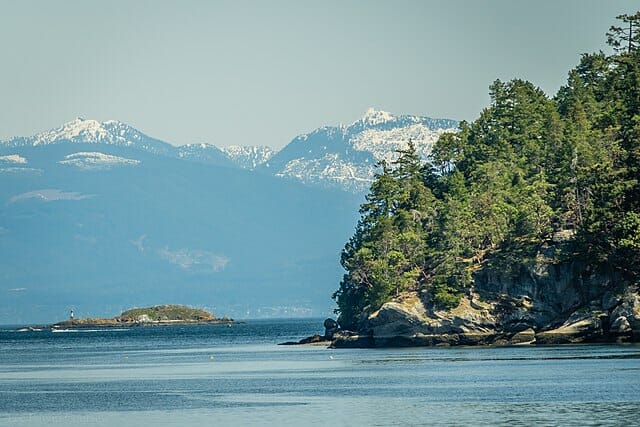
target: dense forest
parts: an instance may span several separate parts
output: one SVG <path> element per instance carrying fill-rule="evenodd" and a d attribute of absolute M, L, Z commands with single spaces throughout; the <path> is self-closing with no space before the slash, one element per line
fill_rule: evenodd
<path fill-rule="evenodd" d="M 640 277 L 640 47 L 640 12 L 633 15 L 622 15 L 606 35 L 612 53 L 583 54 L 576 67 L 569 72 L 566 83 L 552 99 L 530 82 L 517 79 L 508 82 L 496 81 L 490 86 L 491 103 L 472 123 L 462 122 L 458 132 L 442 135 L 433 148 L 431 161 L 425 164 L 420 161 L 412 144 L 391 164 L 382 163 L 360 212 L 361 216 L 355 233 L 342 251 L 341 262 L 346 272 L 335 295 L 342 328 L 355 329 L 363 318 L 405 290 L 421 290 L 436 309 L 455 308 L 463 294 L 473 287 L 474 273 L 486 268 L 510 269 L 531 262 L 541 244 L 551 241 L 564 242 L 556 251 L 557 261 L 580 259 L 591 270 L 613 270 L 628 283 L 637 283 Z"/>

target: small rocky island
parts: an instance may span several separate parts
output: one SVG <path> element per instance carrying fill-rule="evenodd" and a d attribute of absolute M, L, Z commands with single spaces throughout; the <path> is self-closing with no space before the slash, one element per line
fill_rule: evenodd
<path fill-rule="evenodd" d="M 125 311 L 118 316 L 111 318 L 72 318 L 51 325 L 52 329 L 70 328 L 117 327 L 151 326 L 168 325 L 190 325 L 213 324 L 232 324 L 237 322 L 232 319 L 226 317 L 218 318 L 206 310 L 179 305 L 159 305 L 145 308 L 135 308 Z"/>

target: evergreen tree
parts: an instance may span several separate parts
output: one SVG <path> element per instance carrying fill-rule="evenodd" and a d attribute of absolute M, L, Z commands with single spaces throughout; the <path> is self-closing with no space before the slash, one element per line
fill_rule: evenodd
<path fill-rule="evenodd" d="M 617 16 L 616 19 L 622 21 L 620 26 L 611 26 L 607 35 L 607 43 L 612 46 L 617 53 L 623 53 L 630 54 L 638 49 L 640 45 L 640 11 L 632 15 L 627 15 L 625 14 Z"/>

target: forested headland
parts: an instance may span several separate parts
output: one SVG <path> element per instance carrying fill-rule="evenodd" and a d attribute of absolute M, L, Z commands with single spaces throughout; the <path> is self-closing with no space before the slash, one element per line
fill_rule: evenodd
<path fill-rule="evenodd" d="M 583 53 L 576 67 L 569 71 L 566 83 L 552 98 L 530 82 L 518 79 L 505 82 L 497 79 L 489 88 L 491 102 L 474 122 L 461 122 L 458 132 L 443 134 L 433 148 L 431 162 L 422 163 L 411 143 L 392 164 L 383 163 L 360 211 L 361 216 L 355 232 L 342 251 L 341 262 L 346 272 L 335 295 L 341 328 L 355 331 L 366 327 L 367 319 L 385 304 L 409 292 L 418 295 L 428 311 L 455 310 L 464 298 L 482 290 L 477 282 L 489 283 L 499 275 L 504 292 L 504 276 L 516 282 L 523 272 L 533 272 L 541 260 L 557 274 L 563 266 L 572 266 L 571 286 L 581 297 L 564 315 L 561 322 L 574 311 L 602 298 L 604 294 L 621 295 L 640 280 L 640 69 L 640 12 L 619 17 L 606 36 L 611 53 Z M 485 286 L 485 298 L 499 300 L 498 286 Z M 532 288 L 528 299 L 552 303 Z"/>

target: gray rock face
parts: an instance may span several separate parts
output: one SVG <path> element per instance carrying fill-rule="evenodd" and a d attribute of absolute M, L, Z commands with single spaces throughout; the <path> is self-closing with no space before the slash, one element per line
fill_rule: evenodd
<path fill-rule="evenodd" d="M 363 319 L 358 333 L 338 332 L 333 347 L 352 347 L 480 345 L 514 345 L 630 341 L 640 341 L 640 295 L 637 288 L 623 283 L 617 275 L 590 272 L 577 263 L 557 263 L 553 256 L 556 250 L 553 246 L 542 246 L 534 263 L 528 267 L 521 266 L 516 275 L 513 270 L 499 271 L 494 268 L 483 269 L 474 276 L 475 285 L 472 291 L 463 297 L 458 307 L 448 311 L 435 311 L 426 297 L 416 292 L 404 293 Z"/>
<path fill-rule="evenodd" d="M 613 333 L 623 335 L 630 333 L 632 330 L 631 326 L 627 318 L 623 316 L 618 316 L 611 324 L 610 332 Z"/>
<path fill-rule="evenodd" d="M 536 336 L 535 331 L 531 328 L 518 332 L 511 337 L 508 344 L 516 345 L 531 344 L 536 342 Z"/>
<path fill-rule="evenodd" d="M 604 336 L 604 326 L 608 319 L 608 314 L 601 311 L 591 311 L 579 310 L 574 313 L 559 327 L 548 331 L 540 332 L 536 335 L 537 342 L 545 344 L 570 343 L 598 340 L 599 338 Z"/>
<path fill-rule="evenodd" d="M 390 302 L 383 305 L 380 310 L 370 316 L 368 322 L 374 336 L 379 337 L 411 336 L 419 331 L 424 332 L 438 327 L 436 324 L 430 322 L 426 315 L 425 307 L 416 295 L 411 295 L 403 300 Z"/>
<path fill-rule="evenodd" d="M 604 294 L 602 298 L 602 308 L 605 310 L 610 311 L 612 310 L 620 304 L 622 300 L 620 296 L 614 293 L 609 291 Z"/>
<path fill-rule="evenodd" d="M 492 332 L 496 325 L 496 318 L 490 314 L 489 310 L 472 306 L 470 298 L 464 297 L 459 307 L 450 312 L 438 312 L 428 313 L 423 302 L 416 293 L 410 293 L 395 301 L 386 303 L 376 312 L 369 317 L 368 322 L 375 338 L 388 338 L 402 336 L 409 337 L 419 334 L 423 335 L 470 334 L 484 334 Z"/>
<path fill-rule="evenodd" d="M 495 315 L 495 306 L 482 302 L 475 298 L 464 297 L 458 307 L 451 311 L 441 311 L 429 312 L 417 293 L 406 293 L 395 301 L 387 303 L 369 317 L 367 332 L 357 333 L 342 331 L 335 334 L 332 346 L 337 348 L 366 347 L 446 346 L 465 345 L 518 345 L 536 343 L 536 331 L 532 328 L 519 329 L 517 332 L 500 330 L 499 317 Z"/>
<path fill-rule="evenodd" d="M 621 299 L 620 303 L 611 313 L 611 319 L 613 319 L 611 325 L 611 332 L 628 337 L 632 340 L 636 341 L 640 340 L 640 296 L 636 290 L 635 292 L 631 291 L 627 292 Z"/>

